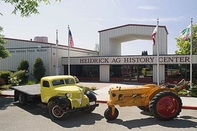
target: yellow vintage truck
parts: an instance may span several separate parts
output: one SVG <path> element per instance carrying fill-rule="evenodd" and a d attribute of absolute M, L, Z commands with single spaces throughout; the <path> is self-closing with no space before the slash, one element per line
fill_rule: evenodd
<path fill-rule="evenodd" d="M 48 108 L 51 119 L 58 119 L 60 120 L 65 118 L 70 112 L 74 112 L 79 111 L 91 113 L 99 104 L 95 103 L 97 99 L 93 92 L 84 90 L 84 89 L 79 86 L 77 86 L 76 81 L 74 77 L 69 75 L 59 75 L 57 76 L 47 76 L 42 78 L 40 84 L 33 85 L 17 86 L 11 87 L 14 91 L 14 99 L 15 101 L 19 101 L 20 104 L 25 105 L 25 104 L 33 102 Z"/>

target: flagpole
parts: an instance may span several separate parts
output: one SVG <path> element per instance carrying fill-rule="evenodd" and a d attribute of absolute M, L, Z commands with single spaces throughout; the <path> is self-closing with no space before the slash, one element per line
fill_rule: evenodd
<path fill-rule="evenodd" d="M 191 22 L 190 31 L 190 88 L 192 88 L 192 30 L 193 22 L 193 18 L 191 18 Z"/>
<path fill-rule="evenodd" d="M 159 80 L 159 73 L 160 75 L 159 70 L 159 44 L 158 40 L 159 42 L 159 34 L 158 36 L 159 32 L 159 26 L 158 28 L 159 24 L 159 18 L 157 18 L 157 25 L 158 29 L 157 34 L 157 41 L 158 43 L 156 44 L 157 46 L 157 83 L 158 87 L 160 83 Z"/>
<path fill-rule="evenodd" d="M 70 75 L 70 45 L 69 34 L 69 29 L 70 31 L 69 26 L 68 24 L 68 75 Z"/>
<path fill-rule="evenodd" d="M 56 75 L 60 74 L 59 73 L 58 68 L 58 30 L 56 30 Z"/>

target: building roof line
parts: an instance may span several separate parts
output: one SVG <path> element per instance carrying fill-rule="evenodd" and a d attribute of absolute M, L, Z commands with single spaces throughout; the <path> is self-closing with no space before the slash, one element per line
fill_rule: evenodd
<path fill-rule="evenodd" d="M 98 31 L 99 33 L 102 32 L 111 30 L 124 27 L 129 26 L 138 26 L 151 27 L 156 27 L 156 25 L 150 25 L 136 24 L 125 24 L 127 25 L 123 25 L 110 28 Z M 164 28 L 166 30 L 167 34 L 169 34 L 167 29 L 166 26 L 162 26 L 160 25 L 157 27 Z"/>

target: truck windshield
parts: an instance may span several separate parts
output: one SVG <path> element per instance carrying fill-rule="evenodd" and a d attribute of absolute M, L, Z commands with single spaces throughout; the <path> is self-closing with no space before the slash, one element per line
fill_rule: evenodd
<path fill-rule="evenodd" d="M 61 80 L 53 80 L 52 82 L 53 86 L 64 85 L 65 83 L 63 79 L 59 79 Z"/>
<path fill-rule="evenodd" d="M 53 80 L 52 82 L 53 86 L 62 86 L 68 84 L 75 84 L 75 83 L 74 79 L 70 78 L 66 78 L 68 79 L 61 79 Z"/>
<path fill-rule="evenodd" d="M 75 84 L 74 79 L 70 78 L 66 79 L 65 80 L 66 84 L 74 84 L 74 82 Z"/>

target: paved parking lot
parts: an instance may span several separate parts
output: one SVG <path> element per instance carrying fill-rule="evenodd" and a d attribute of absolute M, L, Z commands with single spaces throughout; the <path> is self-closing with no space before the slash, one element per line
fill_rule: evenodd
<path fill-rule="evenodd" d="M 62 121 L 52 121 L 49 116 L 47 110 L 34 105 L 21 106 L 17 103 L 13 103 L 13 98 L 8 98 L 0 97 L 0 130 L 3 131 L 62 131 L 101 131 L 105 130 L 110 131 L 131 131 L 129 130 L 136 131 L 140 130 L 145 131 L 167 131 L 165 130 L 172 131 L 197 131 L 197 110 L 184 110 L 184 108 L 178 118 L 172 121 L 160 121 L 156 120 L 151 116 L 146 114 L 146 115 L 142 112 L 136 107 L 117 107 L 119 111 L 119 115 L 117 119 L 111 122 L 107 122 L 103 115 L 107 105 L 101 102 L 99 106 L 93 113 L 89 114 L 76 113 L 70 114 L 68 118 Z"/>

